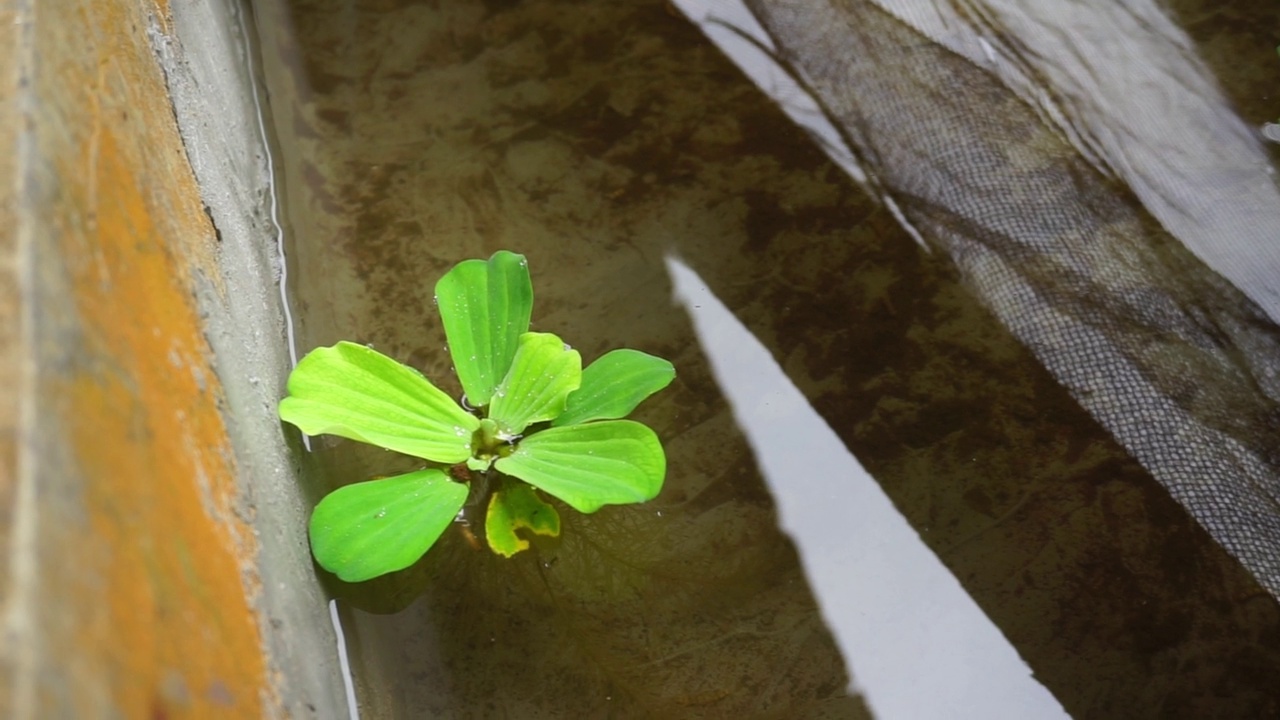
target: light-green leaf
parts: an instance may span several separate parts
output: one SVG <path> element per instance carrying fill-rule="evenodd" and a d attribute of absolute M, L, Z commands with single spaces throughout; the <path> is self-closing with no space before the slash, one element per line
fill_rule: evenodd
<path fill-rule="evenodd" d="M 644 502 L 655 497 L 661 489 L 665 475 L 666 458 L 656 434 L 644 424 L 625 420 L 611 420 L 581 425 L 548 428 L 522 439 L 512 454 L 495 462 L 495 469 L 521 479 L 562 500 L 580 512 L 592 513 L 604 505 Z"/>
<path fill-rule="evenodd" d="M 496 387 L 506 374 L 514 357 L 520 336 L 528 331 L 533 303 L 533 292 L 525 256 L 503 250 L 496 253 L 487 261 L 469 260 L 459 263 L 436 283 L 435 293 L 453 363 L 469 403 L 475 407 L 487 406 Z"/>
<path fill-rule="evenodd" d="M 553 537 L 560 535 L 560 519 L 556 509 L 540 498 L 535 490 L 525 483 L 508 481 L 507 486 L 495 492 L 492 496 L 486 513 L 485 526 L 486 540 L 493 551 L 508 558 L 529 547 L 529 542 L 518 536 L 516 530 L 524 528 L 538 535 Z"/>
<path fill-rule="evenodd" d="M 438 539 L 453 520 L 465 502 L 468 492 L 467 486 L 453 481 L 441 470 L 428 469 L 390 478 L 357 483 L 340 488 L 324 498 L 313 512 L 310 523 L 310 537 L 313 554 L 322 567 L 348 582 L 359 582 L 406 568 L 419 560 Z"/>
<path fill-rule="evenodd" d="M 664 359 L 631 349 L 617 349 L 603 355 L 583 370 L 581 387 L 569 396 L 565 411 L 551 422 L 553 426 L 566 426 L 602 419 L 614 419 L 626 417 L 646 398 L 666 387 L 676 377 L 673 365 Z"/>
<path fill-rule="evenodd" d="M 580 386 L 582 372 L 580 354 L 564 345 L 560 338 L 551 333 L 526 333 L 520 337 L 519 346 L 508 373 L 494 393 L 489 411 L 489 418 L 495 421 L 503 433 L 513 437 L 520 434 L 529 424 L 553 419 L 564 411 L 567 396 Z"/>
<path fill-rule="evenodd" d="M 471 435 L 479 426 L 479 420 L 467 412 L 415 370 L 365 346 L 343 341 L 331 347 L 318 348 L 304 357 L 290 375 L 287 386 L 290 395 L 280 402 L 279 416 L 309 435 L 330 434 L 374 444 L 391 450 L 442 463 L 462 462 L 471 456 Z"/>

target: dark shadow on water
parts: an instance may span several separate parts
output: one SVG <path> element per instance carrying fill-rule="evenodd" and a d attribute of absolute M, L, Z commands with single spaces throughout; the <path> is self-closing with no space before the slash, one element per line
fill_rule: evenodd
<path fill-rule="evenodd" d="M 563 538 L 506 562 L 451 532 L 414 568 L 362 587 L 333 587 L 350 602 L 343 615 L 367 717 L 870 717 L 820 613 L 791 542 L 778 528 L 773 500 L 709 370 L 685 312 L 673 305 L 663 257 L 682 257 L 756 335 L 1061 704 L 1078 717 L 1262 717 L 1279 712 L 1280 614 L 1276 605 L 962 288 L 944 259 L 926 254 L 683 19 L 660 3 L 314 1 L 258 2 L 284 167 L 293 288 L 301 350 L 343 339 L 370 342 L 456 393 L 431 299 L 434 280 L 457 260 L 509 248 L 529 255 L 536 295 L 534 328 L 558 332 L 589 359 L 623 344 L 671 358 L 680 372 L 676 383 L 637 414 L 663 437 L 669 454 L 668 484 L 656 502 L 583 516 L 564 511 Z M 322 441 L 317 462 L 337 484 L 409 469 L 406 459 L 347 443 Z"/>

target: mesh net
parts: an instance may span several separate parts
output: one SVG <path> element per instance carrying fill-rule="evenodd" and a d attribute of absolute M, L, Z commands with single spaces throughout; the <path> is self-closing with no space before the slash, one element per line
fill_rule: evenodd
<path fill-rule="evenodd" d="M 1280 193 L 1263 143 L 1232 113 L 1181 33 L 1156 7 L 1136 0 L 1097 7 L 1010 9 L 993 0 L 982 6 L 920 3 L 882 5 L 851 0 L 747 0 L 759 31 L 742 22 L 729 23 L 784 67 L 835 130 L 824 140 L 928 248 L 946 253 L 982 299 L 1094 417 L 1272 594 L 1280 597 L 1280 338 L 1275 319 L 1280 316 Z"/>

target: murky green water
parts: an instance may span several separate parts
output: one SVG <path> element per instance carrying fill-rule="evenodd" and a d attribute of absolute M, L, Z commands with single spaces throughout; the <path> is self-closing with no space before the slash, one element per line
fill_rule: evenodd
<path fill-rule="evenodd" d="M 655 502 L 582 516 L 563 510 L 564 536 L 508 561 L 472 547 L 463 532 L 450 532 L 416 567 L 362 587 L 331 586 L 340 598 L 363 717 L 905 717 L 887 697 L 924 698 L 925 717 L 954 717 L 958 707 L 984 707 L 1010 717 L 1266 717 L 1280 715 L 1280 608 L 960 285 L 946 258 L 926 253 L 680 15 L 660 2 L 259 0 L 257 10 L 281 155 L 291 286 L 300 350 L 350 338 L 408 362 L 457 394 L 432 300 L 434 281 L 454 262 L 508 248 L 528 255 L 535 286 L 534 328 L 558 333 L 590 359 L 613 347 L 630 346 L 673 359 L 679 378 L 636 414 L 663 437 L 670 457 L 666 488 Z M 336 485 L 410 469 L 413 460 L 322 437 L 309 461 L 316 497 Z M 720 303 L 742 323 L 699 313 Z M 805 445 L 830 427 L 832 440 Z M 686 277 L 677 302 L 672 277 Z"/>

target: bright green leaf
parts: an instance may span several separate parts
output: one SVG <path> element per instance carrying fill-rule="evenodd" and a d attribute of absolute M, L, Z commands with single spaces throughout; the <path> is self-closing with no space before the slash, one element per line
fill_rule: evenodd
<path fill-rule="evenodd" d="M 581 512 L 588 513 L 598 510 L 602 505 L 643 502 L 655 497 L 662 487 L 666 464 L 665 454 L 655 433 L 645 425 L 628 420 L 608 420 L 589 424 L 549 428 L 524 437 L 510 456 L 498 459 L 495 464 L 497 470 L 516 477 L 560 499 Z"/>
<path fill-rule="evenodd" d="M 508 558 L 529 547 L 529 542 L 517 535 L 516 531 L 522 527 L 540 535 L 556 538 L 560 533 L 560 519 L 556 509 L 540 498 L 535 490 L 527 484 L 508 481 L 508 486 L 495 492 L 492 496 L 487 510 L 485 524 L 486 538 L 491 550 Z"/>
<path fill-rule="evenodd" d="M 454 519 L 466 500 L 468 487 L 452 480 L 441 470 L 427 469 L 391 478 L 357 483 L 340 488 L 324 498 L 313 512 L 310 523 L 310 535 L 313 554 L 322 567 L 348 582 L 358 582 L 406 568 L 423 556 Z"/>
<path fill-rule="evenodd" d="M 487 405 L 496 387 L 506 374 L 515 354 L 520 336 L 528 331 L 533 301 L 532 287 L 525 257 L 505 250 L 495 253 L 488 261 L 470 260 L 459 263 L 436 283 L 435 293 L 453 363 L 469 403 L 477 407 Z"/>
<path fill-rule="evenodd" d="M 593 420 L 623 418 L 632 412 L 644 399 L 666 387 L 675 377 L 674 367 L 667 360 L 635 350 L 617 349 L 603 355 L 583 370 L 581 387 L 569 396 L 564 413 L 552 420 L 554 426 L 575 425 Z"/>
<path fill-rule="evenodd" d="M 495 420 L 503 433 L 513 437 L 520 434 L 529 424 L 553 419 L 564 411 L 567 396 L 579 387 L 582 374 L 580 354 L 576 351 L 568 348 L 558 336 L 548 333 L 526 333 L 520 337 L 519 346 L 509 372 L 494 393 L 489 410 L 489 418 Z"/>
<path fill-rule="evenodd" d="M 316 349 L 302 359 L 289 377 L 287 388 L 290 395 L 280 402 L 279 416 L 309 435 L 330 434 L 361 441 L 418 457 L 444 463 L 462 462 L 471 455 L 471 437 L 480 422 L 416 371 L 366 346 L 343 341 L 333 346 Z"/>

